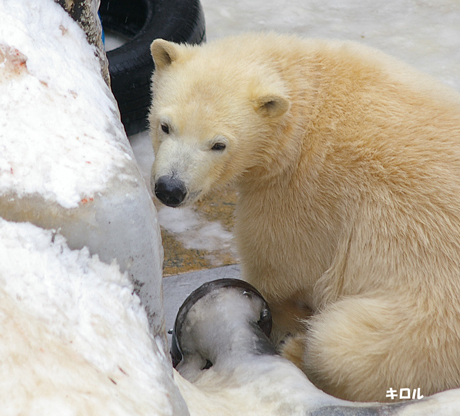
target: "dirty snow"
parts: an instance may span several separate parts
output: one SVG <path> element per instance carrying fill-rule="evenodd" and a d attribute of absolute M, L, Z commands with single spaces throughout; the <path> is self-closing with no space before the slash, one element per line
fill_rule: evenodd
<path fill-rule="evenodd" d="M 183 243 L 185 248 L 212 251 L 217 247 L 224 248 L 228 248 L 232 239 L 232 234 L 224 229 L 220 223 L 215 221 L 209 222 L 205 221 L 203 217 L 192 209 L 187 207 L 178 209 L 167 207 L 161 207 L 159 211 L 159 223 L 169 232 L 178 234 L 177 238 Z"/>
<path fill-rule="evenodd" d="M 89 198 L 104 188 L 108 182 L 131 157 L 130 149 L 123 142 L 122 128 L 114 127 L 120 123 L 116 104 L 103 80 L 94 48 L 87 43 L 84 33 L 59 5 L 49 0 L 1 0 L 0 8 L 0 195 L 16 195 L 20 197 L 38 194 L 46 200 L 55 201 L 65 208 L 74 208 L 84 197 Z"/>
<path fill-rule="evenodd" d="M 126 274 L 120 273 L 117 264 L 108 265 L 100 262 L 97 256 L 90 257 L 87 249 L 75 251 L 69 249 L 63 237 L 50 230 L 46 231 L 27 223 L 10 223 L 0 219 L 0 323 L 2 330 L 0 377 L 0 405 L 2 416 L 45 414 L 49 416 L 60 415 L 151 415 L 172 416 L 183 405 L 180 397 L 174 397 L 171 365 L 149 332 L 147 317 L 138 297 L 133 294 L 133 287 Z"/>

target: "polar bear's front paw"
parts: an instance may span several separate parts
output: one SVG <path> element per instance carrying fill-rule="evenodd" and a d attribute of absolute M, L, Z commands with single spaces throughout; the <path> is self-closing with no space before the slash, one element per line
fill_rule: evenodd
<path fill-rule="evenodd" d="M 304 334 L 299 334 L 294 336 L 293 335 L 289 335 L 282 340 L 278 345 L 278 349 L 281 355 L 285 358 L 292 362 L 299 368 L 303 371 L 303 355 L 304 355 L 306 339 Z"/>

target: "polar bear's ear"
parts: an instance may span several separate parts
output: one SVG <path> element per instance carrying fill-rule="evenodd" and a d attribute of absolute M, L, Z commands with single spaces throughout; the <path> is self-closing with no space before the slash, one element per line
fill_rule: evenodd
<path fill-rule="evenodd" d="M 260 113 L 261 115 L 269 117 L 278 117 L 284 114 L 289 108 L 290 104 L 288 100 L 284 97 L 276 95 L 265 95 L 256 99 L 256 111 Z"/>
<path fill-rule="evenodd" d="M 178 58 L 179 52 L 179 45 L 172 42 L 166 41 L 162 39 L 157 39 L 152 42 L 151 47 L 151 53 L 155 64 L 155 68 L 160 70 L 170 65 L 174 61 Z"/>

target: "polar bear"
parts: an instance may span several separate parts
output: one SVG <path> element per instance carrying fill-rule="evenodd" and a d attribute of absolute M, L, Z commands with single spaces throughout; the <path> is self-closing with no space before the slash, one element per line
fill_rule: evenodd
<path fill-rule="evenodd" d="M 197 47 L 154 40 L 151 49 L 156 68 L 152 81 L 153 101 L 149 119 L 156 158 L 152 170 L 152 185 L 159 200 L 172 207 L 190 204 L 210 190 L 233 181 L 238 191 L 235 233 L 244 278 L 260 290 L 270 304 L 274 319 L 273 337 L 285 356 L 298 365 L 319 388 L 340 398 L 359 401 L 386 401 L 389 388 L 426 396 L 439 391 L 460 386 L 460 97 L 456 92 L 379 51 L 352 42 L 304 39 L 270 33 L 235 36 Z"/>

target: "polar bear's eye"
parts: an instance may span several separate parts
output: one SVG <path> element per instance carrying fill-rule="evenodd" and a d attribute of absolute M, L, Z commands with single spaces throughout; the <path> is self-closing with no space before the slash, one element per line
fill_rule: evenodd
<path fill-rule="evenodd" d="M 162 123 L 161 125 L 161 129 L 165 134 L 169 134 L 170 132 L 170 128 L 168 124 L 166 123 Z"/>
<path fill-rule="evenodd" d="M 225 150 L 226 146 L 224 143 L 215 143 L 211 148 L 211 150 L 217 151 L 221 151 Z"/>

